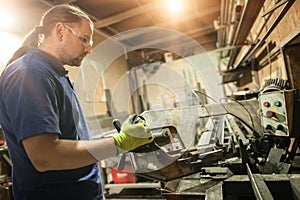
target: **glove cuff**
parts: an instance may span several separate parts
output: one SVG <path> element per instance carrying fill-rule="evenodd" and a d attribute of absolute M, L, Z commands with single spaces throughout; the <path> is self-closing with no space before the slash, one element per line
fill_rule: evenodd
<path fill-rule="evenodd" d="M 122 138 L 123 137 L 119 134 L 111 137 L 115 140 L 114 141 L 116 148 L 116 156 L 117 156 L 125 152 L 127 152 L 119 146 L 121 146 Z"/>

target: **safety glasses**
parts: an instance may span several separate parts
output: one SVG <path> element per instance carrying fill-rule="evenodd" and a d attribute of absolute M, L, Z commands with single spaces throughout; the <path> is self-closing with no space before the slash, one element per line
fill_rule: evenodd
<path fill-rule="evenodd" d="M 84 47 L 90 46 L 91 48 L 93 44 L 93 40 L 89 37 L 82 35 L 82 33 L 80 32 L 76 32 L 69 26 L 65 24 L 64 23 L 65 28 L 66 28 L 73 34 L 78 37 L 78 38 L 81 42 Z"/>

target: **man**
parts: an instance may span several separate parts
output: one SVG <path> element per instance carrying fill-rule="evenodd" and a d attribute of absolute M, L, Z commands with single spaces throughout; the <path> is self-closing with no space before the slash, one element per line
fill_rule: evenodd
<path fill-rule="evenodd" d="M 0 123 L 4 132 L 10 156 L 13 163 L 13 191 L 15 200 L 51 200 L 64 199 L 77 200 L 102 199 L 101 182 L 97 161 L 116 155 L 120 151 L 125 152 L 152 141 L 152 137 L 149 127 L 145 126 L 143 121 L 132 125 L 132 116 L 121 127 L 121 133 L 113 137 L 100 140 L 92 140 L 85 120 L 77 98 L 68 78 L 64 65 L 79 66 L 84 57 L 92 51 L 93 23 L 85 13 L 75 6 L 63 4 L 52 7 L 44 14 L 39 25 L 27 35 L 21 48 L 16 51 L 0 78 Z"/>

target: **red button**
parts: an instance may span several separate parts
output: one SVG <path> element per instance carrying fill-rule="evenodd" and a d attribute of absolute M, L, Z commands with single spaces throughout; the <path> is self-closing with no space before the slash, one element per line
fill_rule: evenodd
<path fill-rule="evenodd" d="M 265 107 L 270 107 L 270 103 L 268 102 L 264 102 L 263 105 Z"/>

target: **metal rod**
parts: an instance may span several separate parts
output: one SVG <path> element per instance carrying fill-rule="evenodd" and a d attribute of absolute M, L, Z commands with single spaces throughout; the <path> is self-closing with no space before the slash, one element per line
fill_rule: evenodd
<path fill-rule="evenodd" d="M 270 9 L 266 11 L 264 13 L 263 12 L 261 16 L 263 17 L 276 9 L 284 4 L 288 1 L 290 0 L 283 0 L 278 3 L 274 5 L 276 6 L 274 6 Z"/>
<path fill-rule="evenodd" d="M 274 21 L 270 28 L 269 28 L 265 34 L 259 41 L 255 46 L 249 53 L 245 54 L 245 55 L 237 65 L 238 66 L 242 64 L 245 60 L 249 60 L 259 49 L 265 42 L 266 39 L 271 33 L 279 23 L 283 17 L 287 12 L 291 6 L 294 2 L 296 0 L 289 0 L 288 2 L 280 13 Z"/>
<path fill-rule="evenodd" d="M 12 166 L 13 165 L 11 160 L 7 154 L 4 154 L 2 155 L 5 160 L 10 166 L 11 168 Z"/>
<path fill-rule="evenodd" d="M 248 164 L 247 162 L 246 164 L 248 177 L 249 177 L 251 184 L 252 187 L 257 200 L 272 200 L 274 199 L 272 195 L 262 177 L 260 174 L 252 174 L 252 173 Z"/>
<path fill-rule="evenodd" d="M 235 45 L 243 45 L 256 19 L 265 1 L 263 0 L 255 0 L 257 1 L 251 0 L 253 1 L 247 1 L 247 3 L 244 8 L 241 18 L 238 25 L 234 39 L 232 44 Z M 241 48 L 236 48 L 238 49 L 233 49 L 230 54 L 230 60 L 229 60 L 227 68 L 229 69 L 234 63 L 239 53 Z"/>

